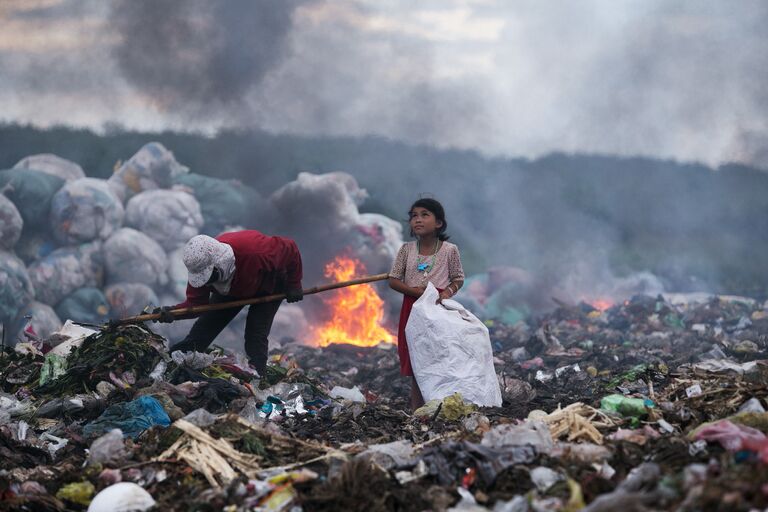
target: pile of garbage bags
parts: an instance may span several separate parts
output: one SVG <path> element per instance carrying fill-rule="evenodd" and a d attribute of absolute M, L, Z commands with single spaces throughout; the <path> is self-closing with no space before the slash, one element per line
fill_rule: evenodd
<path fill-rule="evenodd" d="M 89 178 L 79 165 L 51 154 L 31 155 L 21 160 L 12 169 L 0 170 L 0 328 L 8 345 L 37 336 L 46 336 L 66 320 L 96 324 L 114 318 L 140 314 L 145 308 L 159 306 L 159 297 L 174 305 L 184 299 L 187 273 L 181 261 L 180 248 L 192 237 L 200 233 L 216 236 L 222 231 L 246 224 L 262 201 L 256 191 L 239 183 L 190 173 L 187 167 L 177 162 L 171 152 L 160 144 L 152 141 L 119 166 L 108 180 Z"/>
<path fill-rule="evenodd" d="M 414 411 L 407 410 L 408 379 L 401 378 L 394 345 L 313 347 L 291 343 L 273 346 L 265 375 L 257 377 L 240 354 L 216 348 L 204 353 L 167 352 L 165 340 L 145 325 L 128 325 L 93 331 L 68 324 L 52 335 L 4 349 L 0 359 L 0 510 L 149 510 L 425 510 L 526 511 L 549 510 L 762 510 L 768 506 L 764 484 L 768 466 L 768 358 L 768 308 L 747 298 L 637 296 L 601 310 L 587 304 L 565 305 L 542 317 L 528 317 L 513 325 L 496 322 L 489 325 L 496 378 L 504 396 L 500 407 L 479 407 L 457 392 Z"/>
<path fill-rule="evenodd" d="M 324 281 L 323 268 L 343 250 L 349 250 L 372 270 L 388 268 L 402 242 L 401 223 L 378 214 L 359 212 L 358 207 L 367 195 L 351 175 L 337 172 L 320 175 L 303 173 L 264 200 L 255 189 L 238 182 L 194 173 L 176 160 L 172 152 L 157 142 L 149 142 L 125 162 L 118 163 L 112 176 L 106 180 L 88 177 L 79 165 L 51 154 L 33 155 L 23 159 L 11 169 L 0 171 L 0 327 L 9 345 L 34 335 L 42 324 L 50 324 L 48 310 L 43 321 L 29 315 L 39 310 L 28 306 L 34 301 L 51 307 L 59 325 L 66 320 L 89 323 L 141 314 L 143 309 L 180 303 L 185 297 L 188 272 L 182 261 L 183 244 L 199 233 L 215 236 L 229 230 L 250 228 L 294 238 L 302 248 L 312 248 L 312 260 L 304 262 L 305 283 Z M 278 338 L 297 335 L 297 327 L 306 324 L 304 304 L 281 309 L 273 330 Z M 232 324 L 225 329 L 218 341 L 225 344 L 242 343 L 242 325 Z M 158 329 L 174 343 L 188 333 L 189 321 Z"/>

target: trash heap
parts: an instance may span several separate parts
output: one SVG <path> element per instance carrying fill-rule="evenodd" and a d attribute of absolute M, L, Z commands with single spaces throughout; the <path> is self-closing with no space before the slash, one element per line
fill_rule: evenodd
<path fill-rule="evenodd" d="M 273 347 L 267 373 L 259 379 L 242 355 L 215 347 L 207 353 L 168 353 L 164 340 L 145 325 L 111 326 L 93 331 L 70 324 L 51 337 L 6 348 L 0 360 L 0 510 L 374 510 L 484 510 L 507 511 L 570 510 L 750 510 L 768 508 L 768 446 L 767 379 L 768 309 L 745 298 L 715 298 L 696 303 L 684 298 L 637 296 L 602 312 L 586 304 L 561 307 L 547 315 L 514 324 L 490 324 L 497 373 L 505 399 L 501 408 L 479 408 L 456 394 L 431 402 L 413 413 L 406 409 L 407 379 L 399 377 L 396 351 L 390 345 L 364 348 L 342 344 L 321 348 L 292 344 Z"/>

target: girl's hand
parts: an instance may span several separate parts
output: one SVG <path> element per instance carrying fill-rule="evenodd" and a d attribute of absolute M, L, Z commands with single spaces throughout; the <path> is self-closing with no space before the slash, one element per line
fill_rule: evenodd
<path fill-rule="evenodd" d="M 421 297 L 427 288 L 422 286 L 423 287 L 414 287 L 412 288 L 413 296 L 417 298 Z"/>
<path fill-rule="evenodd" d="M 448 299 L 450 299 L 453 295 L 450 290 L 447 288 L 440 292 L 440 293 L 438 298 L 436 302 L 436 304 L 440 304 L 443 300 Z"/>

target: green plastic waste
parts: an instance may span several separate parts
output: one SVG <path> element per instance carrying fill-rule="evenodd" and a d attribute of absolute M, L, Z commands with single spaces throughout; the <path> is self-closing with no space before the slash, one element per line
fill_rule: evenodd
<path fill-rule="evenodd" d="M 50 353 L 46 355 L 40 374 L 39 385 L 43 385 L 47 382 L 55 380 L 60 376 L 66 373 L 66 366 L 67 368 L 66 358 L 55 354 Z"/>
<path fill-rule="evenodd" d="M 86 506 L 91 502 L 91 499 L 95 493 L 95 488 L 93 484 L 87 481 L 82 482 L 77 482 L 68 484 L 59 489 L 56 495 L 57 498 L 81 505 Z"/>
<path fill-rule="evenodd" d="M 618 413 L 625 417 L 636 418 L 640 418 L 646 416 L 648 412 L 647 409 L 655 407 L 654 402 L 648 399 L 636 398 L 632 398 L 617 394 L 613 394 L 605 397 L 601 400 L 601 409 Z"/>

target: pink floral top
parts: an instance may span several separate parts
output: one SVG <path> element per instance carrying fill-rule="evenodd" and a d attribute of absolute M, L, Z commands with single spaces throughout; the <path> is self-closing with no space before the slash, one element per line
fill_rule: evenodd
<path fill-rule="evenodd" d="M 429 281 L 437 288 L 442 289 L 446 288 L 451 282 L 464 279 L 464 272 L 462 266 L 458 247 L 450 242 L 442 242 L 438 251 L 434 256 L 434 264 L 432 264 L 432 255 L 426 256 L 418 255 L 417 243 L 414 241 L 403 244 L 398 253 L 389 276 L 402 281 L 408 286 L 413 287 L 426 286 Z M 419 263 L 427 267 L 424 272 L 418 269 Z"/>

